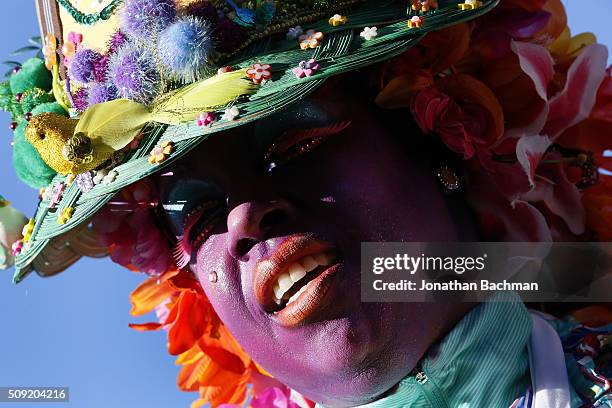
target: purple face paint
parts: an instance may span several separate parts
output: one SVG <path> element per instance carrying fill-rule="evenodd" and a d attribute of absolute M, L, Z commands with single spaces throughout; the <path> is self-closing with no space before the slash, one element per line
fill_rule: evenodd
<path fill-rule="evenodd" d="M 417 134 L 395 134 L 387 123 L 379 119 L 373 108 L 355 98 L 347 98 L 341 105 L 328 99 L 318 101 L 319 109 L 306 104 L 261 125 L 211 137 L 181 162 L 182 170 L 160 180 L 165 208 L 171 208 L 168 200 L 192 207 L 211 200 L 227 205 L 211 235 L 194 251 L 191 266 L 218 314 L 247 352 L 263 367 L 281 381 L 313 400 L 332 406 L 363 404 L 376 399 L 409 373 L 425 352 L 464 311 L 444 304 L 365 304 L 360 302 L 360 243 L 366 241 L 431 241 L 458 240 L 459 232 L 438 186 L 433 170 L 415 158 L 423 156 L 409 150 L 401 139 L 424 137 Z M 318 133 L 325 140 L 304 139 L 303 130 L 332 127 L 339 119 L 352 121 L 349 127 L 335 134 Z M 273 137 L 279 133 L 293 135 L 295 144 Z M 176 234 L 180 235 L 180 216 L 176 216 Z M 265 161 L 274 158 L 275 167 Z M 278 150 L 271 154 L 269 145 Z"/>

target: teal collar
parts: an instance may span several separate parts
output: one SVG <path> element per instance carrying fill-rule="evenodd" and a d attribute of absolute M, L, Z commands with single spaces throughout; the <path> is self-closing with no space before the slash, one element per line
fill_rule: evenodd
<path fill-rule="evenodd" d="M 413 373 L 402 380 L 392 394 L 379 400 L 359 407 L 360 408 L 425 408 L 510 407 L 517 397 L 523 395 L 530 384 L 528 361 L 528 344 L 532 327 L 532 321 L 526 308 L 517 295 L 510 293 L 500 293 L 495 296 L 492 302 L 481 304 L 468 313 L 442 341 L 431 349 L 423 360 L 417 374 Z"/>

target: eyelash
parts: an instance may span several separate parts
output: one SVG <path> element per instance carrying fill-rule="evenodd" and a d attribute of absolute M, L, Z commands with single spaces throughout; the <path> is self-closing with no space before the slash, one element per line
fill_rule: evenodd
<path fill-rule="evenodd" d="M 308 153 L 314 150 L 328 139 L 330 136 L 338 134 L 350 126 L 351 121 L 345 121 L 343 122 L 338 122 L 328 126 L 307 129 L 287 133 L 269 147 L 264 156 L 264 161 L 270 170 L 291 160 Z"/>
<path fill-rule="evenodd" d="M 200 205 L 191 211 L 187 216 L 183 224 L 182 235 L 178 237 L 177 242 L 172 252 L 177 268 L 181 269 L 188 265 L 191 260 L 193 249 L 198 247 L 202 243 L 209 238 L 217 224 L 221 210 L 217 201 L 209 201 Z M 194 230 L 197 234 L 194 238 Z M 203 221 L 200 226 L 197 225 Z"/>

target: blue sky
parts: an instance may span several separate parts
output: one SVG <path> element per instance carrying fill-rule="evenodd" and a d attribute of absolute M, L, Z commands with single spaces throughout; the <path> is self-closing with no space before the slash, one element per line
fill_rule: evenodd
<path fill-rule="evenodd" d="M 44 279 L 33 276 L 17 286 L 11 284 L 11 271 L 0 273 L 0 308 L 4 317 L 0 331 L 0 386 L 69 386 L 71 390 L 71 406 L 78 408 L 138 408 L 187 407 L 196 395 L 179 392 L 175 384 L 178 368 L 165 351 L 165 336 L 161 333 L 137 333 L 127 327 L 130 321 L 128 295 L 144 277 L 119 267 L 108 260 L 84 260 L 70 270 L 54 278 Z M 10 59 L 9 53 L 27 43 L 27 38 L 36 35 L 38 30 L 33 0 L 3 1 L 0 29 L 0 60 Z M 612 0 L 566 0 L 570 24 L 574 33 L 589 31 L 596 33 L 601 43 L 612 45 L 612 31 L 609 26 L 612 15 Z M 33 214 L 37 193 L 18 182 L 11 165 L 11 151 L 9 144 L 12 138 L 7 115 L 2 115 L 0 121 L 0 192 L 27 214 Z M 62 406 L 57 404 L 19 404 L 23 408 L 40 408 Z"/>

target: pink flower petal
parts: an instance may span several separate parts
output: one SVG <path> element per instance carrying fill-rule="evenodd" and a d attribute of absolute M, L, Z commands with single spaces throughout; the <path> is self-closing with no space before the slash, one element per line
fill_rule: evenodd
<path fill-rule="evenodd" d="M 586 215 L 582 200 L 581 194 L 575 184 L 569 181 L 561 161 L 562 157 L 557 153 L 550 153 L 545 156 L 546 161 L 553 161 L 556 163 L 546 163 L 541 166 L 538 173 L 550 181 L 538 180 L 535 187 L 532 191 L 522 195 L 522 199 L 532 202 L 538 202 L 543 201 L 552 213 L 556 214 L 565 222 L 572 233 L 578 235 L 585 233 Z"/>
<path fill-rule="evenodd" d="M 524 201 L 516 200 L 512 203 L 499 191 L 488 177 L 480 176 L 476 176 L 470 188 L 469 195 L 469 200 L 474 209 L 479 213 L 491 215 L 500 221 L 503 226 L 506 235 L 500 238 L 506 241 L 529 242 L 552 242 L 552 237 L 550 229 L 543 214 L 536 208 L 530 204 Z"/>
<path fill-rule="evenodd" d="M 251 405 L 252 408 L 301 408 L 296 403 L 290 400 L 290 391 L 288 388 L 270 387 L 265 390 L 252 400 Z"/>
<path fill-rule="evenodd" d="M 536 44 L 513 41 L 511 47 L 518 57 L 521 68 L 533 81 L 536 91 L 542 100 L 541 110 L 534 121 L 524 127 L 507 130 L 504 138 L 516 138 L 525 135 L 535 135 L 540 134 L 543 127 L 545 126 L 549 111 L 548 104 L 547 88 L 554 74 L 554 62 L 549 52 L 545 47 Z"/>
<path fill-rule="evenodd" d="M 586 47 L 570 67 L 564 89 L 550 100 L 548 121 L 542 133 L 550 136 L 553 141 L 564 131 L 579 122 L 589 117 L 595 103 L 599 87 L 606 75 L 606 66 L 608 55 L 607 47 L 600 44 L 593 44 Z"/>
<path fill-rule="evenodd" d="M 517 143 L 516 150 L 516 155 L 518 160 L 528 177 L 531 186 L 534 187 L 535 185 L 534 179 L 536 170 L 543 156 L 552 143 L 548 137 L 536 135 L 536 136 L 522 136 Z"/>

